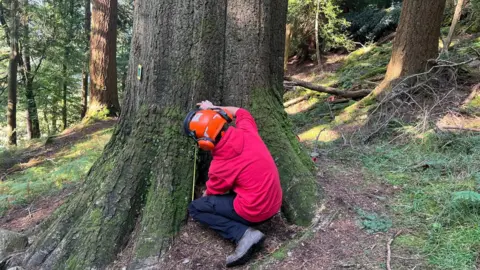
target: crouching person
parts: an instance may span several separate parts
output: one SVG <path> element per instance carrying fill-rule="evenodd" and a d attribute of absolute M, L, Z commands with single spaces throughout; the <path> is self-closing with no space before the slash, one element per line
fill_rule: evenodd
<path fill-rule="evenodd" d="M 189 206 L 189 213 L 193 219 L 216 231 L 224 238 L 233 241 L 236 245 L 236 251 L 227 257 L 226 263 L 228 267 L 244 264 L 249 260 L 254 253 L 262 247 L 265 235 L 251 226 L 265 221 L 273 216 L 280 210 L 282 199 L 282 193 L 278 170 L 274 161 L 266 146 L 259 135 L 255 121 L 247 110 L 234 107 L 224 107 L 214 106 L 210 101 L 205 101 L 198 104 L 199 110 L 192 111 L 187 116 L 184 123 L 185 132 L 195 140 L 200 148 L 211 152 L 213 159 L 209 169 L 209 177 L 203 197 L 193 201 Z M 235 119 L 235 127 L 227 125 Z"/>

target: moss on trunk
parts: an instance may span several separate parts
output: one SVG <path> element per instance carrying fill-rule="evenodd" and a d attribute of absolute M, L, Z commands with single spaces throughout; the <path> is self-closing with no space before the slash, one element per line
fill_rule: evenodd
<path fill-rule="evenodd" d="M 293 132 L 291 124 L 282 106 L 281 100 L 274 89 L 257 89 L 252 92 L 250 109 L 257 121 L 261 135 L 268 147 L 279 169 L 284 197 L 282 210 L 287 218 L 297 224 L 302 225 L 309 225 L 314 215 L 317 203 L 321 197 L 321 188 L 318 184 L 314 174 L 314 164 L 305 153 Z"/>

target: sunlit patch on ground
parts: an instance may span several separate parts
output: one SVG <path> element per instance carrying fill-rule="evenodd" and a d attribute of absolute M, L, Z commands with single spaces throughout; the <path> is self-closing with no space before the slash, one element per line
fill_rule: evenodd
<path fill-rule="evenodd" d="M 318 141 L 321 142 L 331 142 L 341 138 L 341 134 L 333 130 L 330 130 L 328 125 L 320 125 L 311 129 L 300 134 L 299 135 L 300 141 L 303 142 L 312 141 L 312 142 L 316 141 L 318 135 Z"/>

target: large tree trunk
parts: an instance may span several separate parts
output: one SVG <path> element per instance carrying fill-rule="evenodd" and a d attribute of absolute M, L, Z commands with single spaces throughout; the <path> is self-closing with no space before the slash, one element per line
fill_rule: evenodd
<path fill-rule="evenodd" d="M 91 21 L 91 4 L 90 0 L 84 0 L 84 13 L 85 11 L 84 29 L 86 42 L 85 55 L 85 64 L 82 73 L 82 101 L 81 118 L 85 117 L 88 107 L 88 80 L 89 76 L 88 72 L 90 60 L 90 43 Z"/>
<path fill-rule="evenodd" d="M 17 58 L 18 44 L 18 0 L 11 0 L 11 9 L 10 11 L 12 20 L 10 30 L 11 30 L 10 37 L 10 57 L 8 71 L 8 95 L 7 118 L 7 139 L 9 145 L 16 145 L 17 143 L 16 117 L 17 97 L 17 72 L 18 62 Z"/>
<path fill-rule="evenodd" d="M 377 96 L 390 89 L 391 82 L 401 77 L 406 76 L 424 71 L 428 60 L 437 58 L 438 53 L 438 49 L 440 34 L 440 28 L 446 0 L 404 0 L 399 24 L 393 44 L 393 51 L 384 81 L 372 92 L 372 96 Z"/>
<path fill-rule="evenodd" d="M 240 106 L 249 108 L 257 120 L 261 135 L 275 159 L 280 171 L 282 186 L 284 193 L 283 211 L 287 218 L 295 223 L 305 225 L 311 221 L 315 207 L 315 203 L 321 194 L 316 181 L 312 173 L 313 164 L 303 151 L 294 133 L 291 125 L 283 108 L 283 63 L 287 1 L 236 0 L 228 2 L 225 35 L 225 55 L 223 61 L 224 71 L 219 73 L 218 77 L 223 78 L 223 104 Z"/>
<path fill-rule="evenodd" d="M 455 32 L 456 26 L 460 19 L 465 1 L 463 0 L 457 0 L 457 3 L 453 19 L 452 20 L 451 26 L 447 37 L 443 42 L 443 50 L 444 52 L 448 52 L 449 47 L 452 40 L 453 36 Z"/>
<path fill-rule="evenodd" d="M 162 0 L 135 1 L 135 19 L 126 95 L 119 124 L 100 158 L 91 169 L 83 186 L 76 196 L 50 219 L 49 226 L 27 253 L 25 264 L 32 268 L 55 269 L 88 269 L 92 267 L 103 269 L 129 241 L 134 243 L 133 259 L 130 263 L 130 268 L 144 268 L 155 265 L 159 261 L 186 218 L 186 208 L 190 198 L 193 166 L 193 143 L 180 133 L 184 116 L 199 100 L 207 98 L 228 105 L 244 106 L 250 109 L 257 120 L 263 137 L 279 167 L 285 198 L 283 210 L 287 217 L 296 223 L 306 225 L 311 221 L 320 192 L 312 172 L 314 166 L 301 148 L 292 131 L 291 126 L 282 107 L 283 55 L 287 1 L 234 0 L 230 1 L 186 0 L 182 1 Z M 137 69 L 142 72 L 137 80 Z"/>
<path fill-rule="evenodd" d="M 90 49 L 91 50 L 90 69 L 90 105 L 88 110 L 88 114 L 104 113 L 108 116 L 117 116 L 120 112 L 120 107 L 118 99 L 116 59 L 116 39 L 117 35 L 116 31 L 117 21 L 117 0 L 94 0 L 92 12 L 92 33 Z"/>

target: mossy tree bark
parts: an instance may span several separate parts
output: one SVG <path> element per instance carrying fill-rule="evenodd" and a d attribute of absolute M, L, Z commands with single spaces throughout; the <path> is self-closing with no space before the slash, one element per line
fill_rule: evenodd
<path fill-rule="evenodd" d="M 181 133 L 181 124 L 186 113 L 199 100 L 208 99 L 225 104 L 248 107 L 257 119 L 262 134 L 280 169 L 285 196 L 284 210 L 288 218 L 299 224 L 308 224 L 312 218 L 319 193 L 312 171 L 313 165 L 304 153 L 294 135 L 282 105 L 283 55 L 287 1 L 234 0 L 226 1 L 191 0 L 187 1 L 161 0 L 135 1 L 134 30 L 127 83 L 127 89 L 120 121 L 102 156 L 91 169 L 81 190 L 46 222 L 47 228 L 28 252 L 24 262 L 27 267 L 47 269 L 102 269 L 115 259 L 116 254 L 130 241 L 135 244 L 130 268 L 137 269 L 156 265 L 187 216 L 186 208 L 190 198 L 193 163 L 193 143 Z"/>
<path fill-rule="evenodd" d="M 442 0 L 404 0 L 399 24 L 393 44 L 392 54 L 384 81 L 377 87 L 367 99 L 380 95 L 390 90 L 392 82 L 401 77 L 410 75 L 424 71 L 427 65 L 428 60 L 435 59 L 438 55 L 438 49 L 441 23 L 446 1 Z"/>
<path fill-rule="evenodd" d="M 87 115 L 104 114 L 107 116 L 118 116 L 120 112 L 120 107 L 118 99 L 116 60 L 117 17 L 118 7 L 118 0 L 92 0 L 92 15 L 90 54 L 90 102 Z"/>

